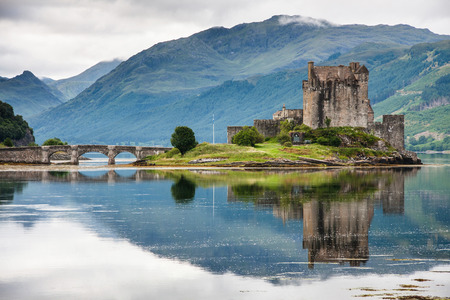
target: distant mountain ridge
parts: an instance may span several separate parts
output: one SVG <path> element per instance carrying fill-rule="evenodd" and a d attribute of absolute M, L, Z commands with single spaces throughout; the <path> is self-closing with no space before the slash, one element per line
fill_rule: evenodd
<path fill-rule="evenodd" d="M 0 100 L 9 104 L 14 108 L 15 113 L 21 115 L 26 118 L 35 114 L 43 111 L 51 107 L 55 107 L 63 103 L 52 93 L 50 88 L 29 71 L 24 71 L 22 74 L 10 79 L 0 80 Z"/>
<path fill-rule="evenodd" d="M 250 123 L 253 118 L 269 118 L 276 107 L 280 108 L 284 102 L 294 108 L 302 108 L 301 80 L 305 78 L 307 61 L 313 60 L 317 63 L 340 61 L 360 61 L 366 64 L 371 72 L 371 78 L 378 82 L 369 96 L 381 101 L 390 94 L 383 95 L 382 79 L 385 74 L 382 69 L 408 52 L 411 46 L 420 43 L 431 43 L 450 38 L 435 34 L 425 29 L 417 29 L 407 25 L 388 26 L 384 25 L 373 26 L 353 25 L 336 26 L 325 22 L 303 22 L 297 17 L 275 16 L 265 21 L 238 25 L 229 29 L 218 27 L 200 32 L 189 37 L 158 44 L 133 56 L 102 77 L 72 100 L 30 120 L 38 140 L 44 140 L 49 137 L 60 136 L 72 143 L 135 143 L 168 145 L 174 126 L 185 125 L 193 128 L 200 140 L 211 141 L 212 113 L 216 116 L 216 141 L 226 142 L 226 125 Z M 398 88 L 393 84 L 391 92 Z"/>
<path fill-rule="evenodd" d="M 41 80 L 48 85 L 52 90 L 55 95 L 58 96 L 61 101 L 65 102 L 75 97 L 85 89 L 91 85 L 97 80 L 104 75 L 108 73 L 120 64 L 123 61 L 117 59 L 110 61 L 106 61 L 98 63 L 79 74 L 75 76 L 69 78 L 58 80 L 53 80 L 47 77 Z"/>

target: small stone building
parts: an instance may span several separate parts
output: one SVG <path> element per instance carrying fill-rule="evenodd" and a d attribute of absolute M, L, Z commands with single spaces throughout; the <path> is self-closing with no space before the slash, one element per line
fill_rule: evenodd
<path fill-rule="evenodd" d="M 278 111 L 273 114 L 273 120 L 277 120 L 281 121 L 285 120 L 301 122 L 303 119 L 303 110 L 301 109 L 286 109 L 285 104 L 283 104 L 282 110 Z"/>

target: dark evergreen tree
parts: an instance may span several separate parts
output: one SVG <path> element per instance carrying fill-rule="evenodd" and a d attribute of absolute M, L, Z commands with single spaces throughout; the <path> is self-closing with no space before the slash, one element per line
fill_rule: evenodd
<path fill-rule="evenodd" d="M 182 155 L 183 155 L 188 151 L 194 148 L 198 143 L 195 138 L 195 135 L 192 129 L 186 126 L 180 126 L 176 127 L 174 132 L 171 137 L 171 143 L 175 148 L 179 149 Z"/>

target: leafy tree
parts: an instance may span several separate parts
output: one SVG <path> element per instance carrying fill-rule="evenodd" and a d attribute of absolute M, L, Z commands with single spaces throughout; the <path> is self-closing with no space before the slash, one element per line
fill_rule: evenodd
<path fill-rule="evenodd" d="M 264 136 L 261 135 L 255 127 L 243 126 L 245 127 L 232 138 L 232 143 L 242 146 L 250 146 L 254 147 L 256 143 L 260 143 L 264 142 Z"/>
<path fill-rule="evenodd" d="M 63 142 L 58 138 L 54 137 L 56 138 L 47 139 L 42 145 L 44 146 L 61 145 L 68 145 L 68 143 L 67 142 Z"/>
<path fill-rule="evenodd" d="M 177 127 L 176 127 L 174 132 L 171 137 L 171 144 L 180 151 L 183 156 L 187 151 L 188 151 L 194 148 L 198 143 L 195 138 L 195 135 L 192 129 L 186 126 L 179 126 Z"/>
<path fill-rule="evenodd" d="M 418 144 L 425 144 L 427 142 L 427 138 L 423 135 L 419 137 Z"/>
<path fill-rule="evenodd" d="M 5 139 L 3 143 L 6 147 L 14 147 L 14 144 L 12 140 L 8 137 L 8 138 Z"/>

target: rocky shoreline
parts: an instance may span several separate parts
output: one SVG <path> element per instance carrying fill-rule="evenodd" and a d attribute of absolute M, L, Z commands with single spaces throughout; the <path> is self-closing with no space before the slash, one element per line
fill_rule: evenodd
<path fill-rule="evenodd" d="M 227 158 L 203 158 L 190 161 L 186 164 L 190 165 L 214 167 L 251 167 L 272 168 L 295 167 L 320 167 L 324 166 L 333 167 L 362 166 L 394 166 L 422 165 L 422 161 L 418 157 L 416 153 L 408 151 L 402 151 L 398 152 L 393 152 L 391 156 L 375 157 L 358 156 L 356 159 L 352 158 L 348 160 L 334 159 L 322 160 L 303 157 L 298 157 L 297 161 L 283 158 L 263 162 L 249 161 L 241 161 L 229 163 L 221 163 L 221 161 L 225 161 Z M 140 160 L 133 163 L 134 166 L 158 166 L 155 164 L 149 164 L 144 160 Z"/>

